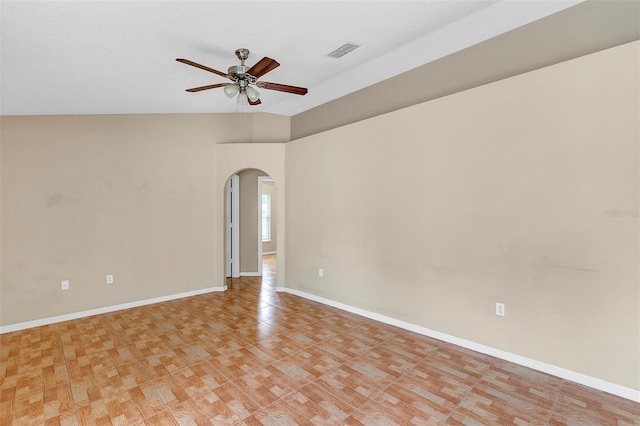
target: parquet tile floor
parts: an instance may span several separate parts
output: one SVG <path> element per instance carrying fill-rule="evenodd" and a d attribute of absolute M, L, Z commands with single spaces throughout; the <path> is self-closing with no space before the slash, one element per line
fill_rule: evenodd
<path fill-rule="evenodd" d="M 0 335 L 0 425 L 296 425 L 622 425 L 640 425 L 639 404 L 542 373 L 290 295 L 275 292 L 275 256 L 266 256 L 263 278 L 229 279 L 227 292 L 202 295 Z"/>

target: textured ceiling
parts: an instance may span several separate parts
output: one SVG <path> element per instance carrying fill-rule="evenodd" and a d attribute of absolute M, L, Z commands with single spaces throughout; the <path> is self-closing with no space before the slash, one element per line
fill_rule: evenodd
<path fill-rule="evenodd" d="M 576 4 L 580 0 L 558 1 L 294 1 L 16 1 L 2 0 L 0 4 L 0 114 L 5 115 L 71 114 L 200 113 L 238 112 L 235 102 L 226 98 L 220 89 L 194 93 L 184 92 L 185 88 L 225 82 L 224 78 L 176 62 L 175 58 L 182 57 L 223 71 L 238 63 L 233 50 L 242 47 L 250 49 L 249 67 L 265 55 L 277 59 L 281 66 L 265 76 L 263 80 L 310 88 L 306 97 L 261 89 L 262 105 L 247 110 L 294 115 L 481 42 Z M 330 58 L 326 55 L 346 42 L 361 44 L 360 48 L 340 59 Z"/>

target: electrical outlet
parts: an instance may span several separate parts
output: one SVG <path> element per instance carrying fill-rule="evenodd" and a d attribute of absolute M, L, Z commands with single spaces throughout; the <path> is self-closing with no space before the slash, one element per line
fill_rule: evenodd
<path fill-rule="evenodd" d="M 318 276 L 321 277 L 323 277 L 323 269 L 321 268 L 319 268 L 318 272 Z"/>
<path fill-rule="evenodd" d="M 113 284 L 114 280 L 114 276 L 110 274 L 106 276 L 106 283 L 109 284 Z"/>
<path fill-rule="evenodd" d="M 61 290 L 63 291 L 68 290 L 70 285 L 70 281 L 68 280 L 62 280 L 61 283 Z"/>
<path fill-rule="evenodd" d="M 501 316 L 505 316 L 505 304 L 503 303 L 496 303 L 496 315 Z"/>

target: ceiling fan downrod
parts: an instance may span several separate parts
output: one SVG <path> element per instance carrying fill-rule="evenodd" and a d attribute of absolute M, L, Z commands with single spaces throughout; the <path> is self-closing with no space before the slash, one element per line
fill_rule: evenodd
<path fill-rule="evenodd" d="M 243 48 L 235 50 L 235 53 L 240 61 L 240 65 L 232 66 L 228 68 L 228 75 L 234 82 L 245 81 L 250 84 L 254 84 L 257 82 L 257 78 L 247 73 L 249 67 L 245 65 L 245 61 L 249 56 L 250 50 Z M 241 88 L 245 86 L 241 86 Z"/>

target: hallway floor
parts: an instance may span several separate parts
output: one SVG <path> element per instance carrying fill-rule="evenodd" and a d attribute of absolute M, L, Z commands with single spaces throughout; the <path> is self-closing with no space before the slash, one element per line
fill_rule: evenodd
<path fill-rule="evenodd" d="M 275 292 L 275 256 L 265 256 L 264 276 L 228 280 L 228 292 L 207 294 L 0 335 L 0 425 L 223 425 L 228 424 L 269 425 L 321 424 L 326 425 L 479 425 L 640 425 L 640 404 L 614 396 L 523 367 L 290 295 Z"/>

